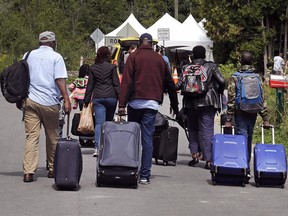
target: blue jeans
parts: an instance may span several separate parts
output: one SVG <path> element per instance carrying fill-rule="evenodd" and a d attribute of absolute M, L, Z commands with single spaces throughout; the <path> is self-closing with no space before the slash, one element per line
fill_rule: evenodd
<path fill-rule="evenodd" d="M 142 153 L 141 163 L 140 174 L 140 178 L 142 177 L 149 179 L 150 177 L 152 164 L 153 146 L 153 137 L 155 129 L 154 122 L 155 124 L 155 118 L 158 111 L 157 110 L 149 109 L 133 109 L 132 107 L 128 106 L 127 110 L 128 114 L 128 121 L 136 122 L 140 124 L 141 131 Z"/>
<path fill-rule="evenodd" d="M 215 107 L 210 106 L 208 107 L 202 107 L 195 109 L 189 109 L 187 113 L 188 121 L 189 143 L 190 154 L 198 153 L 200 149 L 203 155 L 203 160 L 207 161 L 211 161 L 211 146 L 212 138 L 214 134 L 214 119 L 216 111 Z"/>
<path fill-rule="evenodd" d="M 95 116 L 95 130 L 94 134 L 95 142 L 95 148 L 98 148 L 99 143 L 100 139 L 101 128 L 104 122 L 107 121 L 113 121 L 114 116 L 117 104 L 117 99 L 115 98 L 95 98 L 97 99 L 93 99 L 93 105 Z"/>
<path fill-rule="evenodd" d="M 248 151 L 248 161 L 250 165 L 251 156 L 253 132 L 257 117 L 257 114 L 253 115 L 245 115 L 235 114 L 234 119 L 235 117 L 235 120 L 236 134 L 240 135 L 244 135 L 247 139 Z"/>

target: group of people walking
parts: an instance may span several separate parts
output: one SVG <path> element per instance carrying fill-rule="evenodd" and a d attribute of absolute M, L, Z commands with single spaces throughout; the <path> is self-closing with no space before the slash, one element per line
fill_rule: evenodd
<path fill-rule="evenodd" d="M 142 152 L 140 174 L 140 183 L 147 185 L 150 181 L 152 163 L 154 124 L 156 115 L 163 100 L 163 94 L 168 93 L 170 101 L 170 106 L 174 116 L 177 116 L 179 112 L 177 91 L 182 88 L 185 82 L 185 75 L 180 76 L 179 83 L 175 85 L 168 66 L 161 56 L 153 48 L 153 38 L 149 33 L 143 33 L 139 39 L 139 46 L 135 51 L 130 53 L 126 61 L 121 82 L 118 75 L 116 65 L 111 63 L 111 53 L 109 48 L 105 46 L 98 49 L 94 65 L 83 65 L 80 69 L 78 78 L 68 86 L 74 96 L 74 109 L 79 104 L 80 110 L 89 103 L 93 103 L 95 122 L 95 152 L 92 156 L 97 156 L 102 124 L 106 121 L 113 121 L 115 113 L 122 115 L 128 114 L 128 121 L 139 122 L 141 130 Z M 32 182 L 38 165 L 38 149 L 41 124 L 44 126 L 46 138 L 46 155 L 48 163 L 48 178 L 54 178 L 53 163 L 55 149 L 59 138 L 58 133 L 59 99 L 62 95 L 64 102 L 64 109 L 66 113 L 71 113 L 71 105 L 66 86 L 67 72 L 63 58 L 55 49 L 57 44 L 55 34 L 47 31 L 39 35 L 39 48 L 32 51 L 28 59 L 31 80 L 28 98 L 24 104 L 25 114 L 24 120 L 25 124 L 26 142 L 23 166 L 24 172 L 23 182 Z M 200 65 L 205 69 L 205 79 L 207 83 L 207 92 L 200 97 L 191 97 L 183 94 L 183 110 L 187 120 L 189 135 L 189 146 L 191 157 L 188 166 L 195 166 L 200 159 L 206 161 L 205 169 L 210 169 L 211 157 L 211 142 L 214 131 L 214 121 L 215 113 L 221 109 L 221 102 L 220 98 L 224 91 L 225 85 L 225 80 L 215 63 L 205 60 L 206 49 L 202 46 L 195 46 L 192 51 L 193 55 L 192 63 Z M 237 111 L 235 104 L 235 86 L 230 80 L 228 90 L 228 126 L 234 116 L 237 132 L 246 136 L 250 145 L 257 114 L 249 114 Z M 253 70 L 251 53 L 247 52 L 241 57 L 242 70 Z M 267 109 L 265 103 L 260 113 L 266 126 L 268 124 Z M 76 87 L 80 87 L 80 92 L 76 92 Z"/>

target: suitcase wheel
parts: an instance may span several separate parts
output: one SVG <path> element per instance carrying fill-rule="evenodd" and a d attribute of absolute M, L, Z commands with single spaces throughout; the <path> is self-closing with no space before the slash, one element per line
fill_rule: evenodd
<path fill-rule="evenodd" d="M 155 159 L 155 162 L 157 166 L 158 164 L 158 159 Z"/>
<path fill-rule="evenodd" d="M 257 182 L 256 185 L 257 189 L 260 185 L 259 182 Z"/>
<path fill-rule="evenodd" d="M 284 184 L 281 184 L 281 188 L 284 189 L 285 188 Z"/>
<path fill-rule="evenodd" d="M 168 162 L 167 161 L 163 161 L 163 165 L 166 166 L 168 165 Z"/>
<path fill-rule="evenodd" d="M 215 178 L 215 174 L 213 173 L 211 173 L 211 177 L 213 186 L 215 186 L 217 182 L 216 182 Z"/>
<path fill-rule="evenodd" d="M 245 182 L 242 182 L 242 187 L 245 187 L 246 186 Z"/>

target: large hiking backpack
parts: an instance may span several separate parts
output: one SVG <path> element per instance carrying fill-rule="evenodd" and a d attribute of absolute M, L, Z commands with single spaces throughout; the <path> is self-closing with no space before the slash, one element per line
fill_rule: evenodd
<path fill-rule="evenodd" d="M 257 113 L 262 110 L 263 106 L 262 90 L 261 85 L 261 78 L 259 74 L 253 72 L 247 71 L 243 72 L 236 72 L 232 75 L 237 77 L 236 96 L 236 104 L 237 108 L 245 112 L 252 113 Z"/>
<path fill-rule="evenodd" d="M 204 67 L 204 65 L 198 64 L 191 64 L 186 67 L 183 72 L 182 83 L 183 83 L 181 93 L 183 95 L 189 96 L 193 97 L 202 96 L 206 94 L 209 88 L 209 83 L 207 71 L 207 68 Z"/>
<path fill-rule="evenodd" d="M 29 67 L 27 63 L 27 59 L 31 51 L 26 54 L 25 58 L 15 63 L 3 70 L 1 74 L 1 90 L 4 97 L 8 102 L 13 103 L 18 103 L 27 98 L 28 97 L 28 93 L 30 82 Z"/>

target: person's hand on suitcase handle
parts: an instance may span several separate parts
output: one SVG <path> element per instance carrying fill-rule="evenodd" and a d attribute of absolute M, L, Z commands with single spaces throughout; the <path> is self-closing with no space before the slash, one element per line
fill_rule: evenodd
<path fill-rule="evenodd" d="M 119 107 L 118 109 L 118 113 L 116 113 L 120 116 L 125 116 L 126 115 L 126 111 L 125 107 Z"/>
<path fill-rule="evenodd" d="M 265 129 L 269 129 L 274 126 L 270 125 L 269 121 L 267 120 L 263 122 L 263 128 Z"/>
<path fill-rule="evenodd" d="M 230 121 L 226 121 L 224 125 L 224 127 L 232 127 L 232 122 Z"/>

